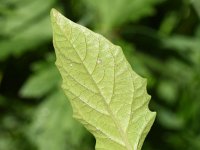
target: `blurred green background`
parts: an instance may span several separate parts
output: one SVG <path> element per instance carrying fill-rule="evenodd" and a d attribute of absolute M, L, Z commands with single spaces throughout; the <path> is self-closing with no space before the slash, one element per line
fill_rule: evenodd
<path fill-rule="evenodd" d="M 94 150 L 95 139 L 77 122 L 72 117 L 72 113 L 71 106 L 60 88 L 61 78 L 54 64 L 55 60 L 54 50 L 52 44 L 52 34 L 49 13 L 52 7 L 59 10 L 70 19 L 104 35 L 114 43 L 122 47 L 127 58 L 134 70 L 142 76 L 148 79 L 148 93 L 152 95 L 152 99 L 150 103 L 150 109 L 157 112 L 157 118 L 143 146 L 143 150 L 200 150 L 200 0 L 0 0 L 0 150 Z"/>

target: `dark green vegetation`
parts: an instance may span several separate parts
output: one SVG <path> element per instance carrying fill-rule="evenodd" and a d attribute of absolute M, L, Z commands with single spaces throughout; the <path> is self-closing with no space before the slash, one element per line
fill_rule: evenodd
<path fill-rule="evenodd" d="M 148 91 L 152 98 L 150 105 L 151 110 L 157 111 L 157 118 L 143 146 L 143 150 L 200 150 L 200 58 L 200 0 L 195 0 L 191 1 L 187 0 L 79 0 L 1 0 L 0 3 L 0 150 L 88 150 L 93 149 L 95 141 L 91 135 L 75 121 L 71 117 L 71 107 L 60 89 L 60 84 L 61 80 L 58 72 L 54 65 L 55 57 L 52 44 L 52 37 L 49 13 L 51 8 L 55 7 L 64 13 L 68 18 L 104 35 L 115 43 L 122 47 L 127 58 L 136 72 L 148 79 Z"/>

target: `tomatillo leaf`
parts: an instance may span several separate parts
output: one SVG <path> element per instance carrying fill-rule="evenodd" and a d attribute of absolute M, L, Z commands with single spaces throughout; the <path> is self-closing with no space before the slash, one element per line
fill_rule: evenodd
<path fill-rule="evenodd" d="M 84 27 L 73 22 L 66 18 L 54 9 L 51 12 L 51 17 L 53 29 L 53 41 L 57 59 L 56 64 L 59 70 L 63 80 L 62 88 L 69 99 L 73 108 L 73 116 L 83 124 L 96 138 L 96 150 L 140 150 L 144 140 L 154 121 L 156 113 L 149 110 L 148 105 L 150 97 L 146 91 L 146 87 L 147 81 L 135 73 L 126 59 L 120 47 L 113 44 L 99 34 L 95 33 Z"/>

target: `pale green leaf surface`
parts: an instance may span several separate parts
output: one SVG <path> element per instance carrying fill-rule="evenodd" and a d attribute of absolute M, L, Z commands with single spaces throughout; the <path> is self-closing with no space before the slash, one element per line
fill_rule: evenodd
<path fill-rule="evenodd" d="M 153 123 L 155 117 L 155 113 L 149 111 L 148 106 L 150 97 L 146 91 L 146 80 L 135 73 L 127 61 L 120 47 L 115 45 L 114 45 L 102 36 L 91 31 L 90 30 L 67 19 L 55 10 L 52 10 L 51 15 L 53 30 L 53 40 L 57 59 L 56 64 L 60 72 L 63 79 L 63 88 L 72 105 L 74 117 L 80 121 L 96 138 L 96 150 L 140 150 L 144 140 Z"/>

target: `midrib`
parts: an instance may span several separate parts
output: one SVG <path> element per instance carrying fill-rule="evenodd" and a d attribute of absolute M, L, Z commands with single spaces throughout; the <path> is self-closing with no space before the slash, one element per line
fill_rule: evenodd
<path fill-rule="evenodd" d="M 127 135 L 123 130 L 121 126 L 118 122 L 119 122 L 117 118 L 114 115 L 111 109 L 110 110 L 110 106 L 106 103 L 106 99 L 102 94 L 97 84 L 90 73 L 89 72 L 89 71 L 82 60 L 80 56 L 76 50 L 74 46 L 65 34 L 64 35 L 67 41 L 69 41 L 69 42 L 75 51 L 77 55 L 82 63 L 87 73 L 91 79 L 94 83 L 94 84 L 98 91 L 100 95 L 104 100 L 103 99 L 104 105 L 105 105 L 107 110 L 110 115 L 110 116 L 112 119 L 120 134 L 122 139 L 123 140 L 125 145 L 123 146 L 126 148 L 128 149 L 126 150 L 133 150 L 131 144 L 129 143 Z M 64 32 L 60 26 L 58 25 L 60 29 L 62 32 L 63 34 Z M 87 52 L 87 49 L 86 50 Z"/>

